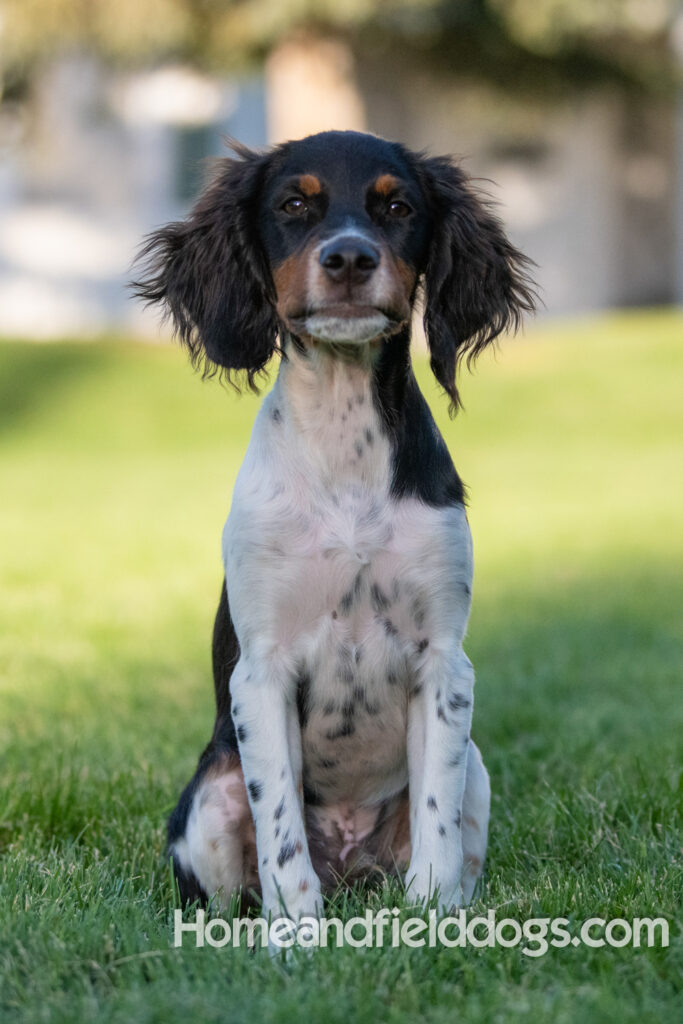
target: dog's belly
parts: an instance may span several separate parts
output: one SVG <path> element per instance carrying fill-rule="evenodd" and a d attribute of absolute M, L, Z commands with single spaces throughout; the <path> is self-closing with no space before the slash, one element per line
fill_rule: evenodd
<path fill-rule="evenodd" d="M 364 805 L 380 801 L 404 788 L 407 781 L 406 743 L 409 684 L 410 675 L 404 658 L 388 649 L 384 633 L 369 627 L 365 641 L 351 644 L 341 633 L 337 643 L 326 644 L 315 660 L 315 665 L 307 665 L 301 678 L 306 692 L 301 692 L 299 704 L 302 723 L 302 746 L 305 790 L 312 803 L 328 804 L 337 801 L 349 801 Z"/>
<path fill-rule="evenodd" d="M 428 579 L 420 579 L 418 566 L 406 567 L 392 547 L 396 540 L 391 530 L 380 531 L 387 545 L 334 545 L 331 538 L 313 555 L 295 567 L 295 558 L 290 563 L 290 572 L 298 577 L 298 597 L 293 612 L 299 621 L 288 638 L 299 669 L 298 700 L 302 734 L 304 782 L 309 799 L 325 805 L 340 801 L 365 806 L 383 801 L 403 789 L 407 783 L 407 722 L 409 698 L 418 684 L 419 662 L 429 642 L 427 635 L 429 600 Z M 280 622 L 287 629 L 287 615 L 283 604 Z"/>

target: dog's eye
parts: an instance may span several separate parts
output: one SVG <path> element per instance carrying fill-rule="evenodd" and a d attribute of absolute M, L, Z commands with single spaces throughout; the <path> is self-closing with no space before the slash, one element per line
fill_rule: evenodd
<path fill-rule="evenodd" d="M 411 207 L 405 202 L 398 200 L 393 200 L 388 207 L 388 212 L 391 217 L 396 218 L 403 218 L 409 215 L 412 211 Z"/>
<path fill-rule="evenodd" d="M 304 215 L 309 210 L 304 200 L 299 197 L 289 197 L 282 205 L 281 209 L 290 216 L 296 217 Z"/>

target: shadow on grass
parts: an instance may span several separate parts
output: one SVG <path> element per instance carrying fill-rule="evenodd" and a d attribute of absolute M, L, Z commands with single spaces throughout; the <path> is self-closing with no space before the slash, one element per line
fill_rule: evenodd
<path fill-rule="evenodd" d="M 0 433 L 9 432 L 28 425 L 34 413 L 40 412 L 45 404 L 56 405 L 61 395 L 81 378 L 101 373 L 106 360 L 111 357 L 106 349 L 95 344 L 84 344 L 58 345 L 3 342 L 0 346 Z"/>

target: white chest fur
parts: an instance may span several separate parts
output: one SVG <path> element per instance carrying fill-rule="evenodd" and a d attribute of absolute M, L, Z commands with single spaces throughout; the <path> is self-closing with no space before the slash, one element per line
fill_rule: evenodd
<path fill-rule="evenodd" d="M 369 368 L 314 352 L 305 357 L 295 355 L 282 366 L 277 383 L 263 404 L 237 484 L 224 534 L 223 549 L 230 606 L 241 649 L 264 665 L 277 663 L 298 686 L 301 709 L 304 780 L 327 801 L 342 799 L 369 804 L 399 791 L 407 782 L 406 739 L 408 701 L 418 685 L 421 663 L 464 631 L 468 612 L 471 578 L 471 546 L 463 507 L 432 508 L 415 499 L 391 498 L 391 448 L 372 400 Z"/>

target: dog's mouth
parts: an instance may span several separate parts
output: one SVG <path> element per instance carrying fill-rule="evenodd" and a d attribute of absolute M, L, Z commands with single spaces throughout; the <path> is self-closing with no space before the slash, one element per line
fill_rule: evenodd
<path fill-rule="evenodd" d="M 303 311 L 287 318 L 290 328 L 297 334 L 306 334 L 321 341 L 332 342 L 346 342 L 361 344 L 396 332 L 405 321 L 388 309 L 370 305 L 347 302 L 332 304 Z"/>

